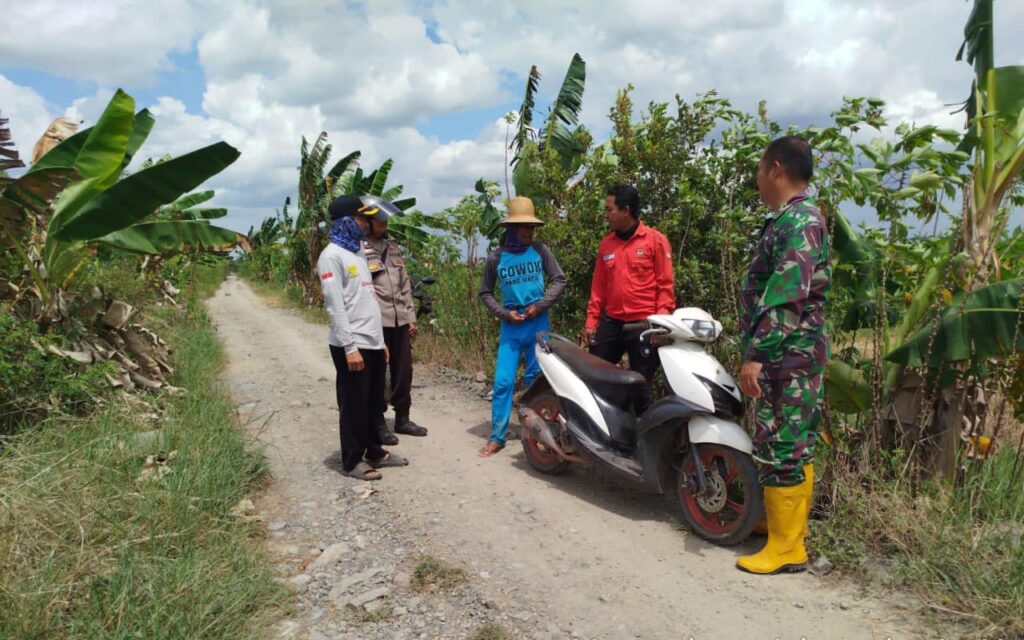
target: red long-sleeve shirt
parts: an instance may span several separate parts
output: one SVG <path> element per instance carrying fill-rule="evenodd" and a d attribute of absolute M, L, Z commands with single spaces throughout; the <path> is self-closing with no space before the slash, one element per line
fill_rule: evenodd
<path fill-rule="evenodd" d="M 623 241 L 613 232 L 604 237 L 600 245 L 594 271 L 586 323 L 586 328 L 597 328 L 602 311 L 611 318 L 630 322 L 646 319 L 650 315 L 671 313 L 675 308 L 674 279 L 671 261 L 671 246 L 664 235 L 640 222 L 634 234 L 627 240 Z"/>

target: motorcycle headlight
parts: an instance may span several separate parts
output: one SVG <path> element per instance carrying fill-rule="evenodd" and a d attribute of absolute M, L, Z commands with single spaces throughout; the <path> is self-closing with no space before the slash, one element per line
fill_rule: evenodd
<path fill-rule="evenodd" d="M 694 335 L 696 340 L 703 342 L 712 342 L 719 336 L 721 329 L 721 325 L 717 321 L 697 320 L 688 320 L 684 321 L 686 325 Z"/>

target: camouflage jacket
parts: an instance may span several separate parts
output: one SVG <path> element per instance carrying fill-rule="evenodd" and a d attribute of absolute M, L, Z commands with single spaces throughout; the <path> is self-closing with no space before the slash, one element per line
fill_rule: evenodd
<path fill-rule="evenodd" d="M 824 219 L 814 202 L 804 191 L 787 201 L 785 206 L 767 217 L 756 245 L 740 296 L 740 327 L 745 361 L 755 361 L 764 364 L 763 373 L 771 378 L 801 377 L 822 372 L 829 357 L 829 346 L 825 323 L 825 308 L 831 281 L 830 250 L 828 230 Z"/>

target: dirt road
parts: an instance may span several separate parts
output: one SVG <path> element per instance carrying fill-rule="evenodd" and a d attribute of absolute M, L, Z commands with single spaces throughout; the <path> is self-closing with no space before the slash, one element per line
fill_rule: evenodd
<path fill-rule="evenodd" d="M 373 499 L 391 527 L 423 550 L 468 569 L 472 585 L 490 607 L 517 622 L 518 633 L 539 638 L 872 638 L 924 636 L 905 627 L 906 612 L 864 596 L 840 579 L 797 575 L 756 578 L 733 569 L 735 558 L 752 547 L 719 548 L 686 533 L 678 524 L 676 507 L 670 499 L 640 495 L 584 469 L 553 479 L 529 470 L 516 440 L 491 460 L 475 456 L 488 430 L 490 404 L 484 398 L 426 366 L 417 367 L 412 418 L 431 430 L 427 438 L 402 437 L 397 451 L 412 461 L 408 468 L 387 471 Z M 289 523 L 306 518 L 338 523 L 348 517 L 340 503 L 335 514 L 324 496 L 352 483 L 324 463 L 338 448 L 333 370 L 326 345 L 326 328 L 306 322 L 293 311 L 270 307 L 242 281 L 232 276 L 208 304 L 231 362 L 224 376 L 245 412 L 266 417 L 259 436 L 267 443 L 274 481 L 258 504 L 269 516 Z M 322 534 L 290 526 L 292 547 L 307 548 Z M 443 638 L 467 637 L 468 631 L 441 627 Z M 356 629 L 344 637 L 362 637 Z"/>

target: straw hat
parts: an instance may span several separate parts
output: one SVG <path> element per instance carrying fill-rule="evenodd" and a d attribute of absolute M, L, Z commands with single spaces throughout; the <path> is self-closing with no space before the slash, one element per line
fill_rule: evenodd
<path fill-rule="evenodd" d="M 546 224 L 542 220 L 538 219 L 535 214 L 534 204 L 530 198 L 522 196 L 517 196 L 510 200 L 508 208 L 508 216 L 500 223 L 501 225 L 518 224 L 525 224 L 539 226 Z"/>

